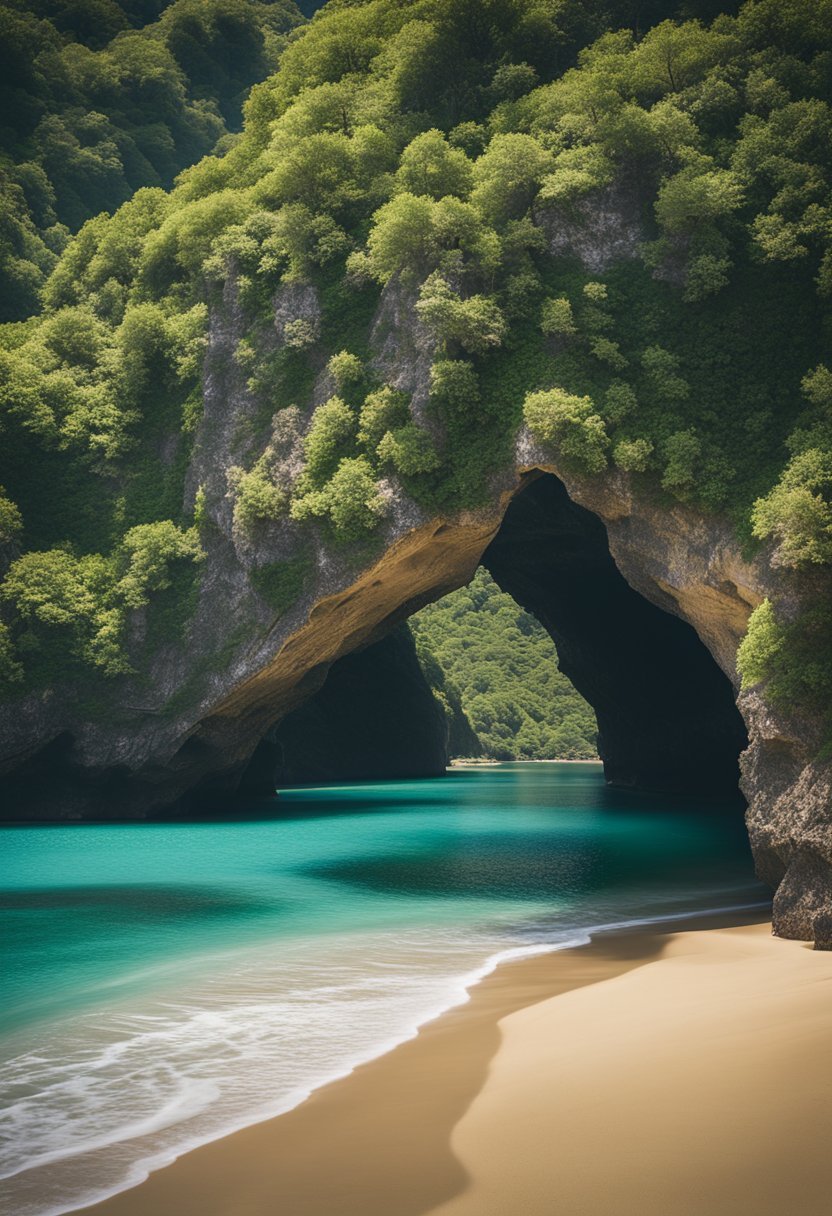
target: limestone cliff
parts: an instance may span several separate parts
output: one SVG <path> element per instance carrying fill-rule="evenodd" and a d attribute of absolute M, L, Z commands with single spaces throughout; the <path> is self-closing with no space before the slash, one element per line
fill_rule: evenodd
<path fill-rule="evenodd" d="M 820 759 L 816 727 L 766 705 L 757 689 L 740 694 L 735 712 L 736 652 L 752 610 L 779 582 L 765 551 L 746 560 L 727 521 L 634 490 L 631 477 L 620 472 L 578 477 L 521 428 L 514 451 L 487 481 L 484 506 L 474 510 L 431 510 L 413 500 L 393 476 L 381 483 L 385 518 L 374 538 L 359 546 L 333 547 L 323 529 L 283 519 L 246 535 L 235 521 L 228 474 L 267 454 L 276 484 L 290 485 L 300 469 L 300 441 L 309 418 L 299 409 L 270 410 L 268 399 L 251 389 L 237 357 L 246 327 L 232 275 L 212 311 L 204 376 L 204 406 L 186 476 L 186 504 L 204 496 L 203 563 L 193 612 L 179 637 L 168 638 L 153 652 L 140 676 L 123 677 L 95 691 L 63 686 L 18 699 L 3 715 L 0 740 L 8 817 L 65 818 L 140 816 L 221 801 L 240 786 L 263 739 L 281 741 L 280 722 L 322 688 L 332 665 L 380 641 L 420 606 L 467 582 L 484 556 L 499 580 L 538 613 L 559 646 L 563 667 L 597 709 L 609 779 L 631 783 L 729 788 L 737 755 L 749 737 L 741 762 L 750 836 L 760 875 L 775 888 L 775 928 L 784 935 L 811 938 L 814 916 L 832 902 L 830 764 Z M 379 376 L 410 395 L 414 416 L 422 421 L 432 351 L 407 290 L 393 280 L 384 291 L 371 330 L 371 344 Z M 297 320 L 314 344 L 321 308 L 314 287 L 293 285 L 277 293 L 268 343 L 279 351 Z M 634 247 L 619 210 L 600 211 L 578 251 L 596 271 Z M 559 517 L 534 534 L 523 513 L 550 495 Z M 330 391 L 322 353 L 311 398 L 319 403 Z M 144 615 L 138 610 L 131 624 L 137 645 L 143 637 Z"/>

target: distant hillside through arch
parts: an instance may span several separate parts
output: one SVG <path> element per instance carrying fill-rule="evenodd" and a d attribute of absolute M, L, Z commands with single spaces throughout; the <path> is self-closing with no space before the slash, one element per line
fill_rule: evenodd
<path fill-rule="evenodd" d="M 425 675 L 439 697 L 458 694 L 460 705 L 479 741 L 483 756 L 499 760 L 528 759 L 590 759 L 597 756 L 597 728 L 594 711 L 559 669 L 554 642 L 540 623 L 497 586 L 490 574 L 480 566 L 470 584 L 423 608 L 409 623 Z M 437 688 L 437 666 L 444 682 Z"/>

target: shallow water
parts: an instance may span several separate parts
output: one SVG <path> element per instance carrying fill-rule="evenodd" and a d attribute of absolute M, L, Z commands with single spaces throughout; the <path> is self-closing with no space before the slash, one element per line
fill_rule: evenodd
<path fill-rule="evenodd" d="M 418 1025 L 464 998 L 466 988 L 504 956 L 582 941 L 590 928 L 760 902 L 767 896 L 755 881 L 741 817 L 735 809 L 609 792 L 597 765 L 552 763 L 455 770 L 443 779 L 296 790 L 282 793 L 278 809 L 221 822 L 9 828 L 2 832 L 0 892 L 5 930 L 0 947 L 0 1209 L 24 1216 L 63 1212 L 133 1184 L 152 1167 L 221 1133 L 293 1107 L 312 1090 L 413 1034 Z"/>

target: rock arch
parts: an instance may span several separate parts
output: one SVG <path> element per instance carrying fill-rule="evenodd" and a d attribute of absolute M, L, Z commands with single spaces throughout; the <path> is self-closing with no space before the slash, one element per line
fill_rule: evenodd
<path fill-rule="evenodd" d="M 767 564 L 745 561 L 728 523 L 635 495 L 625 474 L 577 479 L 558 469 L 522 433 L 513 467 L 493 487 L 490 507 L 431 519 L 404 514 L 390 521 L 381 551 L 356 571 L 321 548 L 314 583 L 284 614 L 269 613 L 258 599 L 254 612 L 246 571 L 233 559 L 229 537 L 218 530 L 197 614 L 187 642 L 159 655 L 152 692 L 138 705 L 122 690 L 109 715 L 85 716 L 56 690 L 52 706 L 28 702 L 6 723 L 3 744 L 10 809 L 24 804 L 27 818 L 109 818 L 192 812 L 225 801 L 237 791 L 259 742 L 277 722 L 319 690 L 334 662 L 381 640 L 418 608 L 467 582 L 482 559 L 513 596 L 537 614 L 560 644 L 563 667 L 598 710 L 604 755 L 611 780 L 667 788 L 708 788 L 724 792 L 735 780 L 737 755 L 750 735 L 741 763 L 750 837 L 760 875 L 776 890 L 775 925 L 784 936 L 812 937 L 814 919 L 832 897 L 832 872 L 826 852 L 830 799 L 829 768 L 815 762 L 812 729 L 769 711 L 753 692 L 740 695 L 737 713 L 735 655 L 750 612 L 767 592 L 772 576 Z M 201 629 L 217 647 L 237 616 L 248 631 L 225 662 L 192 649 Z"/>

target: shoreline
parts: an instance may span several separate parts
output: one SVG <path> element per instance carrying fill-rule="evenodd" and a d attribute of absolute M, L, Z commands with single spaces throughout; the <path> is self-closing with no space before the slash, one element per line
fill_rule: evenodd
<path fill-rule="evenodd" d="M 832 988 L 832 958 L 821 962 L 800 943 L 772 939 L 760 909 L 700 915 L 598 932 L 591 942 L 504 962 L 469 990 L 469 999 L 421 1026 L 416 1036 L 316 1091 L 292 1110 L 190 1151 L 137 1186 L 80 1210 L 96 1216 L 180 1216 L 192 1212 L 201 1216 L 267 1216 L 278 1194 L 293 1216 L 330 1216 L 335 1211 L 364 1216 L 411 1216 L 452 1213 L 490 1214 L 487 1195 L 469 1210 L 464 1199 L 478 1172 L 460 1163 L 456 1140 L 488 1093 L 489 1077 L 503 1056 L 507 1026 L 545 1009 L 558 1014 L 579 997 L 591 1012 L 605 1009 L 609 992 L 649 974 L 661 993 L 669 963 L 689 981 L 707 948 L 738 951 L 743 966 L 750 949 L 764 956 L 771 967 L 777 959 Z M 828 1038 L 832 1023 L 828 1015 L 823 1025 Z M 493 1214 L 506 1212 L 507 1196 Z M 522 1210 L 534 1211 L 523 1198 Z"/>
<path fill-rule="evenodd" d="M 559 758 L 537 759 L 518 759 L 507 761 L 498 760 L 490 758 L 455 758 L 449 761 L 446 770 L 465 767 L 481 767 L 500 766 L 507 764 L 586 764 L 600 765 L 604 762 L 597 756 L 591 758 L 583 759 Z"/>

